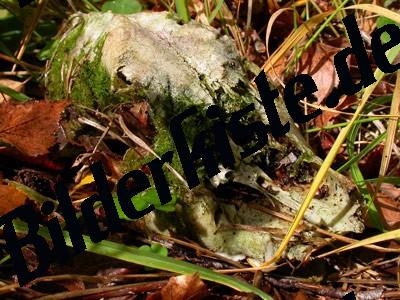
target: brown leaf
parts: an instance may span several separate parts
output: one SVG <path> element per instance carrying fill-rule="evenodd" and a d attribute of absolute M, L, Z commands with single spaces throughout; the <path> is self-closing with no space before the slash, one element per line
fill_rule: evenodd
<path fill-rule="evenodd" d="M 335 138 L 330 134 L 326 132 L 322 131 L 321 131 L 319 135 L 320 135 L 321 147 L 324 151 L 328 152 L 332 147 L 335 141 Z"/>
<path fill-rule="evenodd" d="M 384 145 L 378 145 L 376 148 L 371 151 L 363 158 L 358 162 L 361 171 L 365 179 L 371 178 L 374 178 L 379 176 L 379 171 L 382 158 L 383 149 Z"/>
<path fill-rule="evenodd" d="M 0 114 L 2 118 L 0 120 L 0 140 L 12 145 L 23 154 L 34 157 L 48 153 L 48 149 L 57 143 L 55 133 L 59 126 L 60 115 L 68 104 L 68 101 L 57 102 L 35 101 L 22 104 L 8 103 L 0 103 Z"/>
<path fill-rule="evenodd" d="M 318 89 L 314 94 L 317 98 L 319 105 L 331 93 L 332 89 L 338 85 L 339 81 L 335 68 L 333 59 L 335 54 L 342 49 L 321 43 L 316 43 L 305 52 L 300 59 L 297 72 L 310 75 L 315 82 Z"/>
<path fill-rule="evenodd" d="M 19 191 L 13 187 L 8 185 L 0 184 L 0 215 L 3 215 L 20 206 L 24 204 L 26 199 L 27 198 L 25 194 Z"/>
<path fill-rule="evenodd" d="M 194 275 L 183 275 L 170 278 L 166 286 L 163 287 L 161 291 L 161 296 L 162 300 L 177 300 L 196 299 L 200 299 L 207 295 L 207 289 L 204 283 L 200 278 L 198 274 Z"/>
<path fill-rule="evenodd" d="M 381 192 L 377 194 L 376 201 L 375 199 L 375 204 L 382 217 L 387 229 L 391 230 L 393 229 L 397 229 L 400 223 L 400 189 L 393 185 L 389 184 L 383 183 L 381 187 Z"/>

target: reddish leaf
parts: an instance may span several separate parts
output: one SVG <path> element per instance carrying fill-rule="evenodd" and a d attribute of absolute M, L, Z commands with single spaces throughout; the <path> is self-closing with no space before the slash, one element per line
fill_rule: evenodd
<path fill-rule="evenodd" d="M 387 229 L 391 230 L 393 229 L 397 229 L 400 223 L 400 188 L 398 188 L 393 185 L 384 183 L 381 187 L 381 192 L 377 194 L 376 201 L 375 199 L 375 204 L 382 217 Z"/>
<path fill-rule="evenodd" d="M 83 281 L 79 280 L 64 280 L 57 283 L 62 286 L 68 291 L 81 291 L 85 290 L 85 285 Z"/>
<path fill-rule="evenodd" d="M 339 81 L 335 68 L 333 60 L 334 55 L 342 49 L 320 43 L 316 43 L 305 52 L 302 56 L 299 62 L 298 71 L 299 73 L 311 75 L 316 84 L 318 91 L 314 94 L 317 98 L 319 104 L 331 93 L 332 89 L 338 85 Z"/>
<path fill-rule="evenodd" d="M 319 135 L 320 135 L 321 145 L 322 149 L 327 152 L 331 149 L 335 141 L 335 139 L 333 136 L 326 132 L 322 131 Z"/>
<path fill-rule="evenodd" d="M 67 101 L 58 102 L 36 101 L 22 104 L 8 103 L 0 103 L 0 114 L 2 117 L 0 120 L 0 140 L 12 145 L 23 154 L 34 157 L 48 153 L 49 149 L 57 143 L 55 133 L 59 126 L 60 115 L 68 104 Z"/>
<path fill-rule="evenodd" d="M 386 81 L 382 81 L 378 83 L 373 92 L 373 96 L 377 96 L 377 97 L 381 96 L 385 96 L 389 94 L 393 94 L 394 90 L 394 85 Z"/>

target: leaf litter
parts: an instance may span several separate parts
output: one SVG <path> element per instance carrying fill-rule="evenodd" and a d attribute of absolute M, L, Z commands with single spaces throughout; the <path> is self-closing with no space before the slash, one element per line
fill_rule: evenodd
<path fill-rule="evenodd" d="M 2 117 L 0 120 L 0 140 L 16 148 L 18 151 L 27 156 L 36 157 L 40 155 L 48 154 L 50 148 L 56 145 L 57 141 L 55 133 L 59 128 L 59 123 L 62 113 L 68 104 L 68 101 L 55 102 L 37 101 L 20 104 L 15 104 L 11 102 L 4 103 L 0 103 L 0 114 Z"/>

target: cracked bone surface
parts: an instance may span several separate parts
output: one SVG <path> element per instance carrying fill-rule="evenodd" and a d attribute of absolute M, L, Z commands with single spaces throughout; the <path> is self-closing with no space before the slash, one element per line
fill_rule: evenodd
<path fill-rule="evenodd" d="M 76 102 L 102 109 L 120 103 L 147 103 L 149 107 L 149 118 L 156 130 L 150 146 L 160 155 L 173 147 L 168 130 L 169 119 L 193 105 L 202 113 L 211 104 L 220 105 L 228 114 L 255 102 L 257 110 L 251 118 L 268 122 L 265 113 L 258 103 L 259 95 L 249 82 L 246 63 L 239 55 L 231 38 L 210 27 L 193 22 L 181 25 L 165 12 L 160 13 L 141 13 L 133 15 L 116 15 L 109 13 L 76 14 L 69 21 L 56 46 L 45 77 L 50 99 L 59 99 L 70 97 Z M 309 185 L 322 161 L 314 155 L 292 122 L 290 132 L 286 136 L 276 140 L 270 136 L 268 143 L 264 148 L 245 160 L 237 160 L 236 165 L 232 170 L 222 170 L 220 174 L 208 180 L 200 169 L 203 184 L 190 191 L 180 186 L 174 190 L 178 195 L 176 212 L 153 212 L 144 218 L 147 227 L 151 230 L 165 233 L 172 230 L 196 240 L 209 249 L 232 256 L 249 257 L 258 263 L 271 257 L 289 227 L 290 217 L 294 215 L 308 191 Z M 335 232 L 361 232 L 364 228 L 362 216 L 363 206 L 353 184 L 343 176 L 331 170 L 321 186 L 319 197 L 314 200 L 304 216 L 308 224 L 313 224 Z M 308 226 L 303 226 L 290 245 L 286 256 L 300 259 L 318 240 Z M 194 118 L 183 123 L 189 136 L 206 128 L 207 124 Z M 282 102 L 278 99 L 277 103 L 282 123 L 290 120 Z M 171 189 L 180 185 L 171 176 Z M 179 161 L 174 161 L 173 166 L 181 172 Z M 152 160 L 150 153 L 142 163 Z M 125 159 L 129 162 L 129 154 Z"/>

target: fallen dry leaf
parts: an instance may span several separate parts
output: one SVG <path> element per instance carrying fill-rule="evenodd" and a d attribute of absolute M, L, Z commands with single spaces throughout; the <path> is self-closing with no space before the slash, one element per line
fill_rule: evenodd
<path fill-rule="evenodd" d="M 334 63 L 334 57 L 336 53 L 340 51 L 343 47 L 347 47 L 342 40 L 332 40 L 331 42 L 334 46 L 321 43 L 316 43 L 303 53 L 298 62 L 295 72 L 297 74 L 307 74 L 311 76 L 316 84 L 318 91 L 313 94 L 317 99 L 317 103 L 321 104 L 331 92 L 333 88 L 338 86 L 339 80 Z M 274 68 L 268 71 L 268 79 L 272 82 L 276 84 L 279 82 L 285 82 L 288 80 L 286 72 L 291 60 L 293 60 L 293 54 L 288 53 L 282 57 L 274 64 Z"/>
<path fill-rule="evenodd" d="M 127 127 L 144 141 L 150 144 L 151 143 L 151 139 L 155 134 L 154 127 L 151 126 L 149 119 L 149 115 L 148 113 L 150 108 L 148 104 L 144 102 L 140 102 L 133 104 L 126 104 L 121 106 L 118 112 L 122 116 Z"/>
<path fill-rule="evenodd" d="M 25 194 L 19 191 L 15 188 L 11 186 L 0 184 L 0 214 L 1 216 L 20 206 L 24 204 L 27 198 Z"/>
<path fill-rule="evenodd" d="M 34 101 L 21 104 L 17 104 L 9 102 L 0 104 L 0 114 L 2 117 L 0 120 L 0 140 L 13 146 L 22 153 L 28 156 L 35 157 L 41 155 L 47 154 L 50 147 L 54 146 L 57 142 L 55 133 L 59 126 L 60 115 L 68 104 L 67 101 L 56 102 L 40 101 Z"/>
<path fill-rule="evenodd" d="M 331 93 L 332 89 L 338 85 L 339 81 L 335 68 L 333 58 L 336 53 L 342 49 L 321 43 L 316 43 L 308 49 L 301 57 L 298 64 L 297 72 L 303 74 L 308 74 L 312 77 L 316 84 L 318 91 L 314 93 L 317 99 L 318 104 L 321 104 L 327 96 Z"/>
<path fill-rule="evenodd" d="M 400 189 L 393 185 L 389 184 L 383 183 L 381 187 L 381 192 L 376 195 L 375 204 L 382 217 L 383 220 L 386 226 L 385 227 L 389 230 L 398 229 L 400 222 Z"/>
<path fill-rule="evenodd" d="M 381 144 L 371 151 L 363 158 L 358 162 L 361 171 L 365 179 L 366 178 L 374 178 L 379 176 L 379 170 L 381 162 L 383 150 L 383 145 Z"/>
<path fill-rule="evenodd" d="M 194 275 L 183 275 L 170 278 L 166 286 L 163 287 L 161 291 L 161 296 L 162 300 L 179 300 L 196 299 L 200 299 L 207 295 L 207 289 L 204 283 L 200 278 L 198 274 Z"/>
<path fill-rule="evenodd" d="M 324 151 L 328 152 L 332 147 L 335 141 L 335 139 L 332 135 L 327 132 L 321 131 L 319 134 L 321 142 L 321 147 Z"/>

